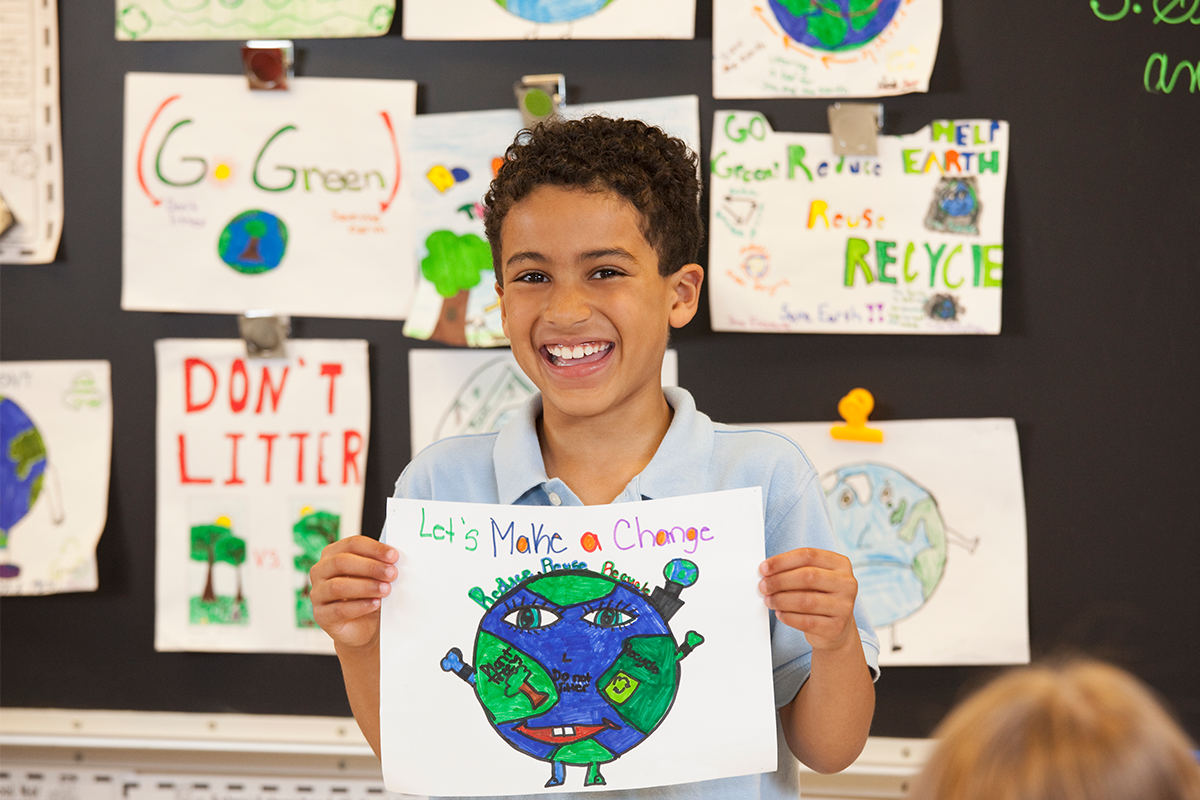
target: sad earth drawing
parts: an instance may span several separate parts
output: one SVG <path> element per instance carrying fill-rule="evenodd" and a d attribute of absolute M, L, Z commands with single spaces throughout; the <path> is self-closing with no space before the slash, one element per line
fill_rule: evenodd
<path fill-rule="evenodd" d="M 511 747 L 552 766 L 547 788 L 564 784 L 567 765 L 587 767 L 585 786 L 605 785 L 600 766 L 616 759 L 645 740 L 661 723 L 673 705 L 679 686 L 682 660 L 705 639 L 691 630 L 678 645 L 667 623 L 684 604 L 679 593 L 698 579 L 697 564 L 685 559 L 674 559 L 664 567 L 665 587 L 656 587 L 648 598 L 629 584 L 589 570 L 567 570 L 535 575 L 519 583 L 494 603 L 481 619 L 474 646 L 474 667 L 464 663 L 462 650 L 453 647 L 441 662 L 442 670 L 455 673 L 473 687 L 489 723 Z"/>

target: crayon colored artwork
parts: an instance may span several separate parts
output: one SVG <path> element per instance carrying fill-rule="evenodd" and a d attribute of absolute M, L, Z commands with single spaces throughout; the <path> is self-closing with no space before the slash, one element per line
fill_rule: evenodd
<path fill-rule="evenodd" d="M 417 794 L 461 795 L 535 793 L 543 790 L 630 789 L 772 770 L 776 759 L 768 618 L 757 592 L 757 565 L 761 559 L 761 490 L 754 489 L 596 507 L 530 507 L 390 500 L 385 540 L 403 551 L 402 574 L 383 606 L 381 620 L 381 708 L 384 777 L 388 790 Z M 465 752 L 472 753 L 472 770 L 452 769 Z M 736 684 L 737 702 L 713 702 L 727 695 Z M 438 747 L 452 736 L 455 754 Z M 421 726 L 405 725 L 404 720 L 423 719 Z"/>
<path fill-rule="evenodd" d="M 241 76 L 130 73 L 126 77 L 122 216 L 123 258 L 122 309 L 236 314 L 266 308 L 282 314 L 331 317 L 403 319 L 411 301 L 415 265 L 395 254 L 412 251 L 410 176 L 407 167 L 408 132 L 415 107 L 415 83 L 408 81 L 301 78 L 290 83 L 287 92 L 253 92 Z"/>
<path fill-rule="evenodd" d="M 179 3 L 174 0 L 116 0 L 116 39 L 121 40 L 166 40 L 369 37 L 387 34 L 395 9 L 395 0 L 247 0 Z"/>
<path fill-rule="evenodd" d="M 528 397 L 538 390 L 522 371 L 510 351 L 432 350 L 409 350 L 411 446 L 414 456 L 432 442 L 451 436 L 492 432 L 497 431 L 515 415 Z M 665 386 L 678 386 L 678 352 L 668 348 L 664 356 L 661 382 Z"/>
<path fill-rule="evenodd" d="M 481 201 L 508 145 L 524 124 L 516 109 L 444 114 L 421 114 L 413 121 L 411 155 L 415 217 L 413 271 L 419 276 L 403 330 L 406 336 L 464 347 L 497 347 L 509 344 L 503 333 L 490 248 L 485 237 Z M 643 120 L 659 126 L 699 148 L 698 98 L 688 96 L 570 106 L 566 116 L 602 113 Z"/>
<path fill-rule="evenodd" d="M 879 136 L 877 157 L 834 155 L 830 134 L 776 133 L 762 114 L 746 111 L 717 111 L 711 160 L 709 296 L 713 330 L 760 332 L 827 333 L 999 334 L 1003 280 L 1003 228 L 1009 132 L 1006 122 L 991 120 L 941 120 L 906 136 Z"/>
<path fill-rule="evenodd" d="M 491 39 L 689 39 L 694 37 L 695 0 L 411 0 L 403 4 L 403 29 L 405 39 L 462 40 Z"/>
<path fill-rule="evenodd" d="M 551 766 L 545 787 L 564 786 L 568 765 L 586 768 L 583 786 L 606 785 L 600 765 L 616 760 L 646 739 L 663 721 L 675 700 L 681 677 L 680 663 L 704 638 L 691 630 L 677 643 L 667 623 L 682 604 L 679 592 L 695 583 L 700 574 L 695 562 L 676 557 L 663 568 L 665 583 L 648 598 L 629 584 L 591 570 L 573 569 L 527 578 L 496 600 L 484 614 L 473 646 L 475 667 L 463 662 L 462 650 L 453 647 L 441 661 L 442 670 L 455 673 L 473 688 L 490 724 L 509 746 Z"/>
<path fill-rule="evenodd" d="M 941 0 L 767 0 L 716 0 L 714 4 L 713 72 L 714 98 L 830 97 L 880 97 L 927 91 L 937 52 L 941 26 Z"/>
<path fill-rule="evenodd" d="M 106 522 L 112 431 L 109 366 L 107 361 L 44 361 L 40 362 L 0 362 L 0 595 L 36 595 L 97 589 L 95 548 Z"/>
<path fill-rule="evenodd" d="M 156 343 L 158 373 L 155 648 L 160 651 L 255 652 L 333 654 L 332 642 L 313 622 L 308 571 L 328 543 L 361 530 L 363 484 L 368 448 L 369 406 L 367 347 L 363 340 L 289 340 L 286 358 L 248 360 L 242 340 L 161 340 Z"/>
<path fill-rule="evenodd" d="M 1016 429 L 1011 419 L 871 422 L 870 427 L 884 431 L 883 444 L 839 441 L 829 436 L 830 423 L 777 423 L 763 426 L 788 435 L 802 446 L 820 474 L 833 529 L 852 564 L 864 610 L 881 639 L 880 665 L 945 665 L 1025 663 L 1029 658 L 1024 500 Z"/>

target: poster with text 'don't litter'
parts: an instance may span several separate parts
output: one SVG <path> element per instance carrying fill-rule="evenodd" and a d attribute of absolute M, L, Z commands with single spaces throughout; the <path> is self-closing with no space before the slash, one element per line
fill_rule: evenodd
<path fill-rule="evenodd" d="M 986 119 L 937 120 L 912 134 L 878 136 L 876 156 L 836 156 L 830 133 L 777 133 L 763 114 L 750 111 L 717 111 L 711 156 L 709 296 L 713 330 L 786 333 L 999 334 L 1003 277 L 1003 232 L 1009 134 L 1008 122 Z"/>
<path fill-rule="evenodd" d="M 326 546 L 343 537 L 360 533 L 368 439 L 369 401 L 367 342 L 360 340 L 290 340 L 286 359 L 247 359 L 242 340 L 160 340 L 155 345 L 158 371 L 157 452 L 156 651 L 333 653 L 332 641 L 313 621 L 308 572 Z"/>
<path fill-rule="evenodd" d="M 412 209 L 404 163 L 409 125 L 416 105 L 413 81 L 310 78 L 291 81 L 287 91 L 252 91 L 243 76 L 129 73 L 126 77 L 123 183 L 123 269 L 122 308 L 129 310 L 230 313 L 267 309 L 292 315 L 400 319 L 406 312 L 412 293 L 411 232 Z"/>
<path fill-rule="evenodd" d="M 639 502 L 569 507 L 478 504 L 389 499 L 385 541 L 400 550 L 399 575 L 381 608 L 380 667 L 381 760 L 387 789 L 404 793 L 457 796 L 531 794 L 639 788 L 774 771 L 777 751 L 768 612 L 757 589 L 763 549 L 762 489 L 754 488 Z"/>

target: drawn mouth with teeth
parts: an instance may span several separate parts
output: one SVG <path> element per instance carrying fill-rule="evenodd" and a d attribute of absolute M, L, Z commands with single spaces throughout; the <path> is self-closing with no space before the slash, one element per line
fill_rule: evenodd
<path fill-rule="evenodd" d="M 604 357 L 612 348 L 612 342 L 589 342 L 572 346 L 554 345 L 546 345 L 545 350 L 551 363 L 556 366 L 573 365 L 594 362 Z"/>
<path fill-rule="evenodd" d="M 588 725 L 541 727 L 531 728 L 525 723 L 515 727 L 514 731 L 535 740 L 556 745 L 574 743 L 594 736 L 602 731 L 610 728 L 616 730 L 622 727 L 605 717 L 600 725 Z"/>

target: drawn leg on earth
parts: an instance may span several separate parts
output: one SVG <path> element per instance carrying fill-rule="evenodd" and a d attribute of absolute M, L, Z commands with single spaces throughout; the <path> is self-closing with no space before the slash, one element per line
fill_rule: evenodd
<path fill-rule="evenodd" d="M 552 775 L 550 779 L 545 785 L 546 788 L 563 785 L 565 778 L 565 763 L 558 761 L 552 761 Z"/>
<path fill-rule="evenodd" d="M 604 778 L 600 773 L 600 766 L 599 762 L 594 762 L 588 765 L 588 770 L 584 786 L 603 785 L 607 784 Z"/>

